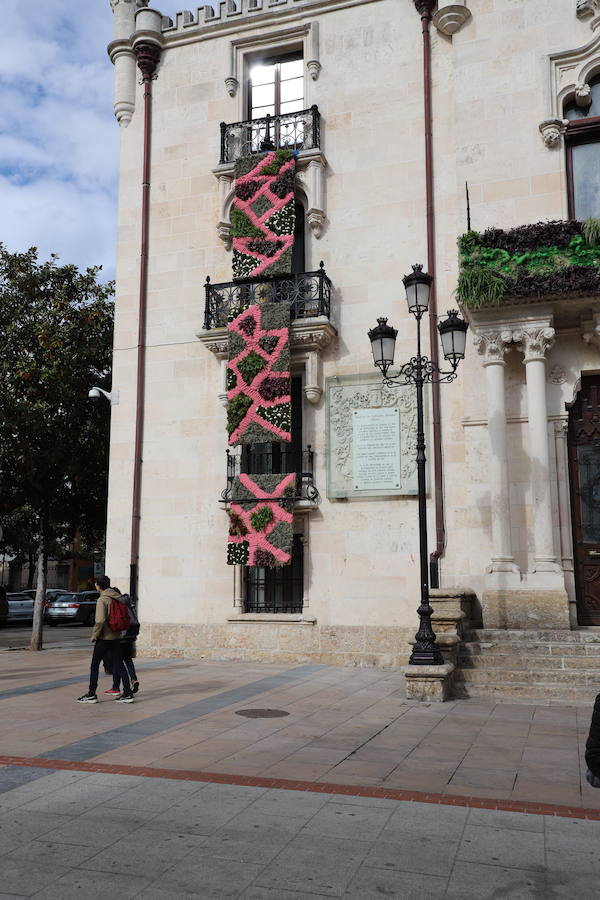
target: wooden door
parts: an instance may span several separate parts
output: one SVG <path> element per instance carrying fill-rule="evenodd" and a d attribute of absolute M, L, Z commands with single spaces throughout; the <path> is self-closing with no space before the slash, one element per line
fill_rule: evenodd
<path fill-rule="evenodd" d="M 578 624 L 583 625 L 600 625 L 600 375 L 582 377 L 582 387 L 569 413 L 568 439 L 572 521 L 574 545 L 574 561 Z"/>

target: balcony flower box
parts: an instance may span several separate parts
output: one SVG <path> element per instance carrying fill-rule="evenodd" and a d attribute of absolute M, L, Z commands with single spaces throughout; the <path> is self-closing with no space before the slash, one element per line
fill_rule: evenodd
<path fill-rule="evenodd" d="M 600 295 L 600 220 L 591 219 L 583 222 L 573 220 L 542 222 L 506 230 L 493 228 L 482 232 L 468 231 L 458 239 L 460 266 L 457 293 L 462 306 L 472 309 L 497 306 L 507 303 L 526 303 L 541 299 L 571 296 Z"/>

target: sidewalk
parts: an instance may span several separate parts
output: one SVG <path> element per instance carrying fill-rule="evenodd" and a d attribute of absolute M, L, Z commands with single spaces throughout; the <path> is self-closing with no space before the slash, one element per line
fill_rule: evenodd
<path fill-rule="evenodd" d="M 86 708 L 73 702 L 84 689 L 89 652 L 52 650 L 39 654 L 8 652 L 0 654 L 0 835 L 0 898 L 26 895 L 38 898 L 100 897 L 243 897 L 247 900 L 301 900 L 316 897 L 597 897 L 600 871 L 600 794 L 585 783 L 582 751 L 594 698 L 584 707 L 460 700 L 440 705 L 422 705 L 405 700 L 402 674 L 394 671 L 186 660 L 139 660 L 141 691 L 134 705 L 115 705 L 110 699 Z"/>

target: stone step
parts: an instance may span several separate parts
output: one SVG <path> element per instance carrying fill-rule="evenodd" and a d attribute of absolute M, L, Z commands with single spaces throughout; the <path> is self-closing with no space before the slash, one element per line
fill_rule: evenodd
<path fill-rule="evenodd" d="M 467 669 L 479 669 L 510 670 L 521 669 L 531 671 L 542 671 L 550 673 L 554 671 L 568 671 L 576 673 L 581 670 L 600 671 L 600 657 L 588 656 L 546 656 L 486 653 L 479 654 L 461 653 L 458 657 L 458 666 Z"/>
<path fill-rule="evenodd" d="M 540 658 L 561 657 L 579 658 L 584 657 L 600 659 L 600 644 L 586 644 L 580 645 L 553 643 L 544 644 L 535 642 L 531 643 L 505 643 L 492 641 L 486 642 L 477 642 L 469 641 L 462 644 L 461 651 L 464 655 L 478 656 L 491 655 L 508 657 L 535 656 Z"/>
<path fill-rule="evenodd" d="M 526 630 L 477 629 L 467 632 L 466 640 L 482 642 L 492 641 L 506 643 L 514 642 L 523 643 L 550 643 L 555 642 L 567 644 L 600 644 L 600 629 L 596 630 Z"/>
<path fill-rule="evenodd" d="M 555 684 L 551 682 L 514 682 L 506 684 L 482 684 L 470 682 L 455 681 L 453 695 L 457 698 L 468 698 L 472 697 L 527 700 L 534 702 L 541 700 L 553 700 L 558 703 L 573 702 L 592 704 L 597 691 L 593 686 Z"/>
<path fill-rule="evenodd" d="M 471 669 L 458 667 L 455 671 L 455 680 L 483 684 L 509 684 L 532 681 L 549 682 L 556 684 L 595 685 L 600 691 L 600 669 L 571 671 L 561 670 L 554 670 L 546 672 L 537 672 L 522 668 L 515 669 L 481 668 Z"/>

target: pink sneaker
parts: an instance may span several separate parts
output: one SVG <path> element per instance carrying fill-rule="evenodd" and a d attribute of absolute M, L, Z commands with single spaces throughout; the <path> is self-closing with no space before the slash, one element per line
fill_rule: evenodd
<path fill-rule="evenodd" d="M 108 694 L 115 695 L 120 693 L 121 692 L 117 689 L 111 688 L 107 690 L 103 693 Z"/>

